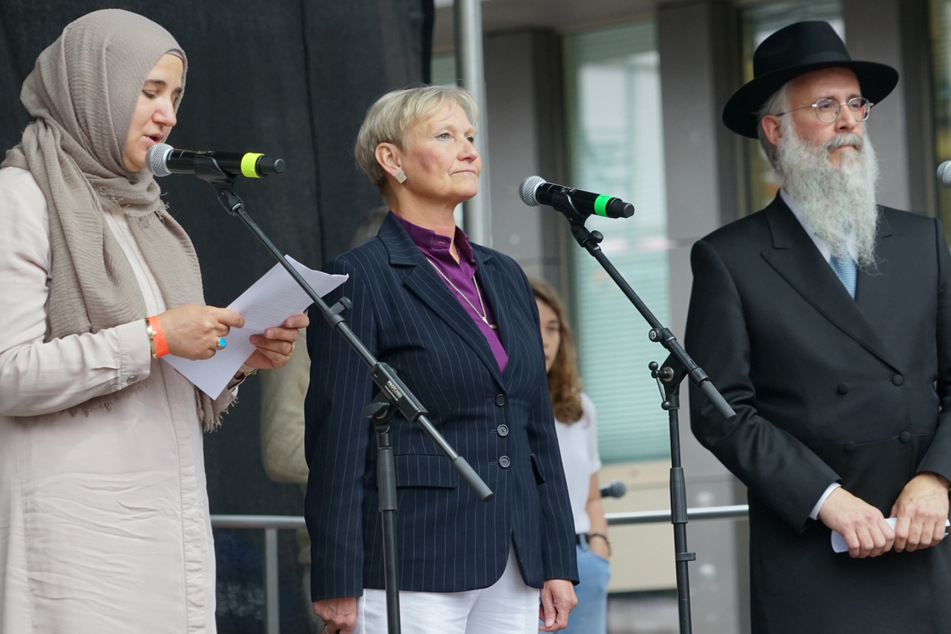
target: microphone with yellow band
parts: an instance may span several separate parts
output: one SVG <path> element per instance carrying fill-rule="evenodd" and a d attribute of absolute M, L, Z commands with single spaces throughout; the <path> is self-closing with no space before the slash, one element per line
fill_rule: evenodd
<path fill-rule="evenodd" d="M 274 159 L 264 154 L 251 152 L 241 153 L 214 151 L 200 151 L 176 149 L 167 144 L 161 143 L 153 146 L 147 151 L 146 162 L 149 169 L 156 177 L 163 177 L 174 173 L 183 174 L 193 174 L 211 164 L 223 173 L 231 177 L 243 176 L 249 178 L 259 178 L 272 174 L 281 174 L 285 168 L 283 159 Z"/>

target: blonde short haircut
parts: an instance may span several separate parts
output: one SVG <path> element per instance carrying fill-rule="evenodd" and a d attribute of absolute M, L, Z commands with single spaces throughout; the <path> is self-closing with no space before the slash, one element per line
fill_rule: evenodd
<path fill-rule="evenodd" d="M 354 150 L 358 165 L 368 176 L 370 180 L 381 192 L 385 193 L 386 173 L 377 161 L 375 155 L 376 148 L 382 143 L 392 143 L 402 149 L 406 131 L 415 123 L 435 113 L 447 102 L 460 107 L 474 126 L 478 115 L 478 109 L 475 100 L 467 90 L 454 86 L 435 86 L 423 85 L 388 92 L 370 106 L 357 136 Z"/>

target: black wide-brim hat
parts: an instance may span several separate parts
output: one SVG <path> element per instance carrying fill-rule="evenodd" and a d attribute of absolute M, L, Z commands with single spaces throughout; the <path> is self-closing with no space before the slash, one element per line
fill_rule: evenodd
<path fill-rule="evenodd" d="M 849 69 L 856 75 L 864 97 L 875 103 L 886 97 L 898 83 L 898 72 L 893 67 L 875 62 L 853 61 L 841 39 L 826 21 L 804 21 L 787 26 L 770 35 L 755 49 L 753 61 L 754 79 L 737 90 L 724 107 L 722 120 L 730 130 L 747 137 L 758 138 L 758 113 L 763 104 L 780 88 L 789 81 L 801 75 L 820 69 L 838 67 Z"/>

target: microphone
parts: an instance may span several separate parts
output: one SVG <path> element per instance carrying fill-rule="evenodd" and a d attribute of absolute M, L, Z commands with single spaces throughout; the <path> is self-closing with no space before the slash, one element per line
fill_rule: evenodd
<path fill-rule="evenodd" d="M 951 187 L 951 159 L 940 164 L 937 170 L 937 176 L 940 184 L 944 187 Z"/>
<path fill-rule="evenodd" d="M 602 498 L 609 497 L 619 498 L 624 496 L 627 491 L 626 485 L 621 480 L 615 480 L 610 483 L 601 487 L 600 488 L 600 494 Z"/>
<path fill-rule="evenodd" d="M 258 178 L 283 172 L 285 167 L 283 159 L 273 159 L 261 153 L 232 153 L 216 151 L 199 151 L 176 149 L 167 144 L 159 143 L 148 149 L 146 157 L 147 166 L 156 177 L 164 177 L 173 173 L 186 174 L 195 174 L 211 168 L 232 177 L 243 176 L 250 178 Z"/>
<path fill-rule="evenodd" d="M 588 192 L 547 182 L 539 176 L 531 176 L 523 180 L 520 186 L 520 197 L 527 206 L 549 205 L 564 213 L 576 212 L 584 218 L 593 214 L 609 218 L 626 218 L 632 216 L 635 212 L 633 205 L 615 197 Z"/>

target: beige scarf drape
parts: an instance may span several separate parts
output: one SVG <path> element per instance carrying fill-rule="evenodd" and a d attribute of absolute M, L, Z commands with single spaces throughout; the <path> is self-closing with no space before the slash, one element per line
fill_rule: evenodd
<path fill-rule="evenodd" d="M 188 303 L 204 304 L 199 265 L 193 246 L 185 231 L 167 212 L 151 172 L 131 173 L 123 165 L 122 157 L 137 100 L 149 72 L 161 56 L 169 52 L 185 60 L 184 52 L 164 28 L 137 14 L 114 9 L 92 12 L 70 24 L 53 44 L 42 52 L 22 87 L 21 100 L 33 119 L 25 130 L 19 145 L 8 151 L 3 165 L 29 170 L 44 194 L 48 207 L 51 241 L 51 265 L 47 306 L 47 340 L 106 329 L 147 317 L 145 303 L 130 263 L 103 219 L 106 212 L 123 213 L 169 308 Z M 233 397 L 228 390 L 215 401 L 195 390 L 204 428 L 213 429 Z M 110 406 L 118 394 L 97 397 L 74 408 L 74 412 Z"/>

